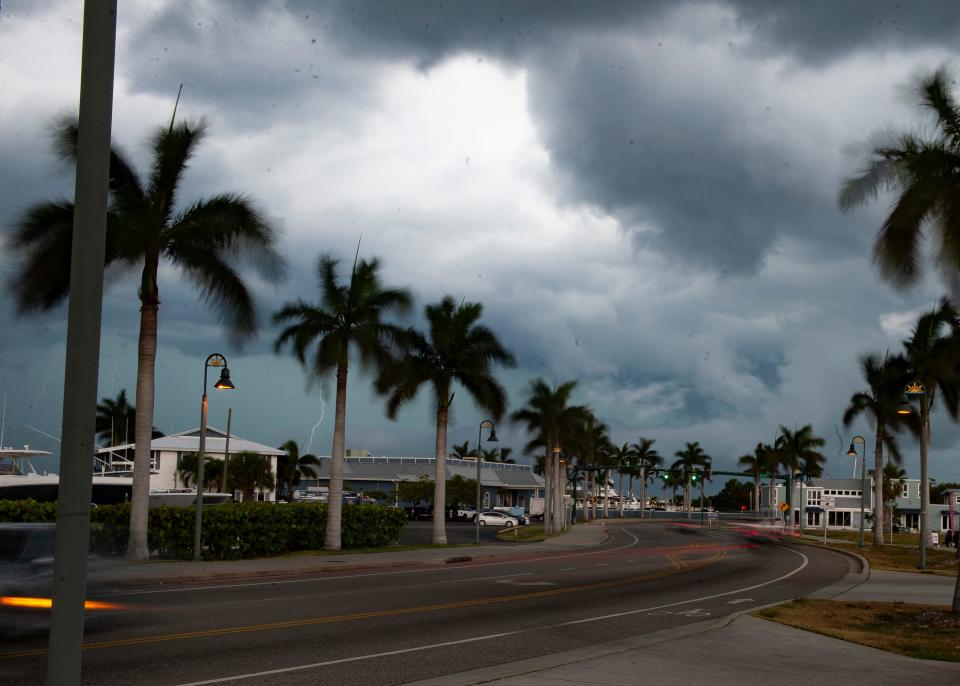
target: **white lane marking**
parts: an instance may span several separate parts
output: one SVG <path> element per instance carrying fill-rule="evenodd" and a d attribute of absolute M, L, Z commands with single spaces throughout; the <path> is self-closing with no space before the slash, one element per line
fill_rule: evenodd
<path fill-rule="evenodd" d="M 126 591 L 109 594 L 110 597 L 119 596 L 185 592 L 250 587 L 349 579 L 390 575 L 445 571 L 455 571 L 478 568 L 582 557 L 604 553 L 610 553 L 625 549 L 639 543 L 639 539 L 627 529 L 621 529 L 635 540 L 631 543 L 611 549 L 605 549 L 582 553 L 574 553 L 563 555 L 553 555 L 492 563 L 474 564 L 462 564 L 451 567 L 419 568 L 386 572 L 380 572 L 360 574 L 349 574 L 331 577 L 311 577 L 303 579 L 282 579 L 269 581 L 163 589 L 156 589 L 136 591 Z"/>
<path fill-rule="evenodd" d="M 560 572 L 571 571 L 577 569 L 574 567 L 567 567 L 569 568 L 563 568 L 556 571 Z"/>
<path fill-rule="evenodd" d="M 473 577 L 466 579 L 461 579 L 442 581 L 437 583 L 446 584 L 461 583 L 493 579 L 501 579 L 507 577 L 515 577 L 532 575 L 534 572 L 517 572 L 519 573 L 480 577 Z"/>
<path fill-rule="evenodd" d="M 521 586 L 555 586 L 557 583 L 546 581 L 516 581 L 512 579 L 502 579 L 494 583 Z"/>
<path fill-rule="evenodd" d="M 788 573 L 774 579 L 744 588 L 658 606 L 588 618 L 494 634 L 403 649 L 302 665 L 186 683 L 177 686 L 205 686 L 233 681 L 238 681 L 279 674 L 314 669 L 334 665 L 424 651 L 439 648 L 472 643 L 537 631 L 594 622 L 636 614 L 649 613 L 654 611 L 741 593 L 780 582 L 802 571 L 807 565 L 809 561 L 806 555 L 788 548 L 782 548 L 801 557 L 804 561 L 800 566 Z"/>
<path fill-rule="evenodd" d="M 608 563 L 598 563 L 594 566 L 609 566 Z"/>
<path fill-rule="evenodd" d="M 741 598 L 739 599 L 732 600 L 727 603 L 728 604 L 738 604 L 755 602 L 754 599 L 750 598 Z"/>

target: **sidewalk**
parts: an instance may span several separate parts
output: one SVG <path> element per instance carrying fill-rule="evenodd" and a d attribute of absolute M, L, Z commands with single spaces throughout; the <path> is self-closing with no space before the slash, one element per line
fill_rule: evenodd
<path fill-rule="evenodd" d="M 926 685 L 960 683 L 960 664 L 913 659 L 759 619 L 744 613 L 613 642 L 408 684 L 412 686 L 468 686 L 482 683 L 503 686 L 544 686 L 554 684 L 634 685 L 638 683 L 687 684 L 707 683 L 733 686 L 781 684 L 808 684 L 825 675 L 848 686 L 896 685 L 920 681 Z M 845 579 L 810 596 L 823 598 L 950 605 L 955 579 L 918 573 L 873 571 L 861 556 L 844 551 L 850 566 Z"/>
<path fill-rule="evenodd" d="M 155 560 L 141 562 L 107 561 L 97 565 L 91 565 L 90 574 L 99 582 L 121 586 L 144 585 L 252 578 L 281 577 L 372 569 L 451 564 L 461 562 L 528 557 L 576 551 L 602 544 L 610 537 L 602 523 L 576 524 L 565 533 L 541 542 L 510 545 L 488 545 L 469 547 L 435 548 L 392 552 L 354 553 L 347 551 L 338 555 L 300 555 L 232 561 L 177 561 Z"/>

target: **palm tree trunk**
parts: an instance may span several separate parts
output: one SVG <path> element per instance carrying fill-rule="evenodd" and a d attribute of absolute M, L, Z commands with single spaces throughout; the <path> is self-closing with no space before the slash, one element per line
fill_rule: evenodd
<path fill-rule="evenodd" d="M 646 501 L 646 469 L 644 465 L 640 469 L 640 479 L 641 483 L 640 488 L 640 516 L 642 519 L 645 515 Z"/>
<path fill-rule="evenodd" d="M 566 475 L 565 466 L 561 468 L 559 453 L 555 457 L 555 464 L 556 504 L 556 515 L 554 529 L 555 532 L 562 532 L 566 526 L 565 507 L 565 497 Z"/>
<path fill-rule="evenodd" d="M 582 500 L 582 506 L 580 516 L 581 521 L 585 522 L 589 521 L 588 504 L 589 500 L 588 500 L 590 472 L 584 472 L 582 492 L 581 494 Z"/>
<path fill-rule="evenodd" d="M 629 475 L 629 490 L 631 497 L 631 502 L 633 501 L 634 495 L 633 487 L 634 477 L 632 470 Z M 641 515 L 642 513 L 642 508 L 641 510 Z"/>
<path fill-rule="evenodd" d="M 607 519 L 609 515 L 609 472 L 604 470 L 603 485 L 603 518 Z"/>
<path fill-rule="evenodd" d="M 623 480 L 623 474 L 622 470 L 618 470 L 619 476 L 619 487 L 618 491 L 619 497 L 619 515 L 621 518 L 624 517 L 624 503 Z"/>
<path fill-rule="evenodd" d="M 143 294 L 140 319 L 135 419 L 135 447 L 127 557 L 132 560 L 144 560 L 149 558 L 148 526 L 152 432 L 154 409 L 155 385 L 155 369 L 157 342 L 158 304 L 154 288 L 151 294 Z M 149 278 L 146 274 L 144 280 Z"/>
<path fill-rule="evenodd" d="M 337 369 L 337 379 L 335 409 L 335 423 L 331 456 L 331 469 L 328 492 L 327 513 L 324 550 L 337 551 L 341 549 L 341 529 L 343 482 L 343 471 L 345 440 L 345 418 L 348 368 L 346 362 L 341 362 Z"/>
<path fill-rule="evenodd" d="M 549 441 L 545 452 L 544 465 L 544 516 L 543 520 L 544 524 L 544 535 L 550 535 L 553 529 L 553 460 L 549 444 Z"/>
<path fill-rule="evenodd" d="M 446 509 L 445 496 L 446 477 L 445 462 L 447 451 L 447 434 L 448 408 L 445 398 L 438 401 L 435 449 L 435 486 L 434 493 L 432 541 L 434 545 L 443 545 L 447 543 L 445 528 L 445 513 Z"/>
<path fill-rule="evenodd" d="M 755 475 L 755 489 L 753 508 L 759 513 L 761 508 L 760 503 L 760 492 L 761 488 L 760 479 L 760 475 L 759 470 Z"/>
<path fill-rule="evenodd" d="M 883 545 L 883 440 L 885 427 L 884 422 L 878 420 L 877 427 L 875 450 L 875 457 L 873 505 L 874 520 L 873 529 L 874 545 Z"/>
<path fill-rule="evenodd" d="M 684 510 L 687 514 L 687 518 L 689 519 L 691 515 L 691 500 L 690 496 L 691 476 L 689 472 L 688 472 L 684 487 L 683 504 Z"/>

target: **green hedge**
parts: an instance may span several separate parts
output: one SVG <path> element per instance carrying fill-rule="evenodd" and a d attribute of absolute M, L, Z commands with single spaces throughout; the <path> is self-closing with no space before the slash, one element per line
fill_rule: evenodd
<path fill-rule="evenodd" d="M 296 551 L 322 549 L 326 520 L 326 505 L 313 503 L 283 504 L 249 502 L 228 504 L 203 508 L 203 544 L 205 559 L 239 559 L 277 555 Z M 343 509 L 341 542 L 344 549 L 383 546 L 397 542 L 406 520 L 405 513 L 398 509 L 375 505 L 345 505 Z M 195 508 L 161 506 L 149 510 L 149 539 L 151 550 L 165 558 L 188 559 L 192 558 L 195 515 Z M 91 549 L 103 555 L 118 556 L 125 553 L 129 528 L 129 504 L 98 506 L 91 511 Z M 0 501 L 0 521 L 29 522 L 55 522 L 56 504 L 27 501 Z"/>

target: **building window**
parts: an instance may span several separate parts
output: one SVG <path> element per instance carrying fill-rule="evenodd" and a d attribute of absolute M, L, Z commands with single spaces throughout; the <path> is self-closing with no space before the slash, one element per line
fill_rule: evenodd
<path fill-rule="evenodd" d="M 807 492 L 807 506 L 820 506 L 821 502 L 821 491 L 816 491 L 811 490 Z"/>
<path fill-rule="evenodd" d="M 903 483 L 902 486 L 902 497 L 905 498 L 909 498 L 909 484 L 907 483 Z"/>
<path fill-rule="evenodd" d="M 151 451 L 151 462 L 150 467 L 151 471 L 159 471 L 159 451 Z"/>
<path fill-rule="evenodd" d="M 919 513 L 905 513 L 905 524 L 906 528 L 911 529 L 915 529 L 919 528 Z"/>
<path fill-rule="evenodd" d="M 848 527 L 852 526 L 852 521 L 851 512 L 837 511 L 830 511 L 828 514 L 828 526 L 844 527 Z"/>
<path fill-rule="evenodd" d="M 816 527 L 820 526 L 821 522 L 820 517 L 821 512 L 811 511 L 806 511 L 807 526 L 812 526 Z"/>
<path fill-rule="evenodd" d="M 489 509 L 490 505 L 490 494 L 487 490 L 487 492 L 485 492 L 483 496 L 482 507 L 485 509 Z"/>

